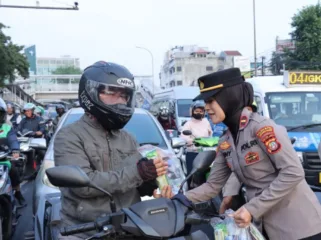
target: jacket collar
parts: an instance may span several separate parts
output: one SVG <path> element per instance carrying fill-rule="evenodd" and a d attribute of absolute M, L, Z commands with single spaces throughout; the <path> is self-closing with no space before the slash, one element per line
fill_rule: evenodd
<path fill-rule="evenodd" d="M 110 132 L 105 130 L 102 126 L 95 118 L 90 116 L 90 115 L 86 113 L 82 116 L 82 120 L 92 127 L 98 130 L 105 135 L 107 133 L 109 133 L 113 135 L 118 135 L 120 131 L 118 130 L 111 130 Z"/>

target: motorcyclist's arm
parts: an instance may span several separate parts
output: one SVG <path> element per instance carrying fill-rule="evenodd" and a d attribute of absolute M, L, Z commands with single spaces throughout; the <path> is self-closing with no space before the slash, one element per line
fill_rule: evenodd
<path fill-rule="evenodd" d="M 47 126 L 45 126 L 43 118 L 39 117 L 38 124 L 38 131 L 42 133 L 43 135 L 45 132 L 45 127 Z"/>
<path fill-rule="evenodd" d="M 15 150 L 18 151 L 20 150 L 20 144 L 17 138 L 16 132 L 15 132 L 13 128 L 12 127 L 10 131 L 9 131 L 7 136 L 9 148 L 13 151 Z"/>
<path fill-rule="evenodd" d="M 231 170 L 228 166 L 226 161 L 220 150 L 218 150 L 218 152 L 212 167 L 211 170 L 209 178 L 208 177 L 207 182 L 196 188 L 189 191 L 185 193 L 186 197 L 193 202 L 196 202 L 207 201 L 218 195 L 227 181 L 231 174 Z"/>
<path fill-rule="evenodd" d="M 137 189 L 141 197 L 148 196 L 153 196 L 153 194 L 154 190 L 158 188 L 158 186 L 156 182 L 156 180 L 150 180 L 152 181 L 143 182 Z M 139 148 L 139 144 L 138 143 L 135 139 L 134 137 L 133 137 L 129 134 L 131 137 L 133 149 L 133 151 L 135 151 Z"/>
<path fill-rule="evenodd" d="M 55 138 L 54 153 L 55 162 L 57 166 L 66 165 L 76 165 L 82 168 L 82 169 L 88 176 L 94 184 L 106 190 L 112 194 L 116 192 L 120 193 L 124 193 L 131 189 L 139 187 L 143 181 L 138 173 L 137 164 L 137 160 L 141 159 L 142 157 L 137 150 L 129 158 L 127 163 L 132 163 L 125 166 L 123 169 L 116 171 L 101 172 L 93 169 L 91 165 L 91 161 L 96 161 L 99 159 L 91 159 L 84 150 L 84 144 L 77 134 L 71 132 L 69 128 L 65 128 L 60 130 Z M 76 195 L 83 198 L 89 198 L 101 196 L 104 196 L 105 194 L 95 189 L 87 187 L 75 188 L 69 189 Z"/>
<path fill-rule="evenodd" d="M 22 131 L 25 120 L 23 119 L 22 119 L 19 124 L 17 128 L 17 132 L 21 131 L 20 132 Z"/>
<path fill-rule="evenodd" d="M 258 219 L 284 199 L 284 197 L 291 193 L 294 189 L 305 177 L 304 171 L 301 163 L 293 147 L 286 130 L 283 126 L 277 125 L 270 119 L 266 119 L 260 123 L 253 129 L 259 144 L 262 149 L 267 155 L 270 158 L 263 161 L 271 161 L 278 172 L 278 175 L 271 183 L 261 194 L 253 198 L 247 203 L 244 206 L 251 214 L 255 219 Z"/>
<path fill-rule="evenodd" d="M 230 196 L 234 196 L 238 195 L 241 188 L 241 184 L 240 182 L 234 173 L 232 171 L 232 173 L 226 183 L 222 190 L 223 196 L 224 197 Z"/>

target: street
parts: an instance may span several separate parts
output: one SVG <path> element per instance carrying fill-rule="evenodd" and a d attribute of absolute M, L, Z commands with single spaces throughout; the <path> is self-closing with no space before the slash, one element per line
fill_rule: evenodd
<path fill-rule="evenodd" d="M 26 200 L 28 204 L 25 208 L 21 209 L 18 210 L 21 215 L 19 219 L 19 221 L 12 239 L 15 240 L 23 240 L 24 238 L 24 233 L 28 231 L 32 231 L 34 222 L 33 223 L 32 206 L 32 198 L 34 183 L 34 181 L 30 181 L 32 182 L 27 182 L 23 184 L 21 189 L 22 193 Z"/>

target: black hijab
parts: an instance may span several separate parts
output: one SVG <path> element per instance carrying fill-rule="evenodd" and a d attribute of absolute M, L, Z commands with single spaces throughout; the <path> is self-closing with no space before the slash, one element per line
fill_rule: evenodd
<path fill-rule="evenodd" d="M 254 93 L 253 88 L 251 84 L 247 82 L 243 82 L 243 83 L 235 85 L 230 87 L 224 88 L 216 95 L 215 94 L 214 98 L 218 103 L 224 112 L 226 116 L 223 122 L 230 130 L 235 142 L 239 128 L 241 114 L 244 108 L 248 106 L 252 106 L 254 97 L 253 98 Z"/>

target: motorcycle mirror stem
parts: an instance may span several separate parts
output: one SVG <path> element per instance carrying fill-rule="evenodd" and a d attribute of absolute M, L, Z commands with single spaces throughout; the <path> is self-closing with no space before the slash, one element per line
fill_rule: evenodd
<path fill-rule="evenodd" d="M 113 196 L 107 191 L 98 186 L 92 182 L 90 182 L 90 187 L 94 188 L 106 194 L 110 199 L 110 206 L 112 213 L 115 213 L 116 211 L 116 206 Z"/>

